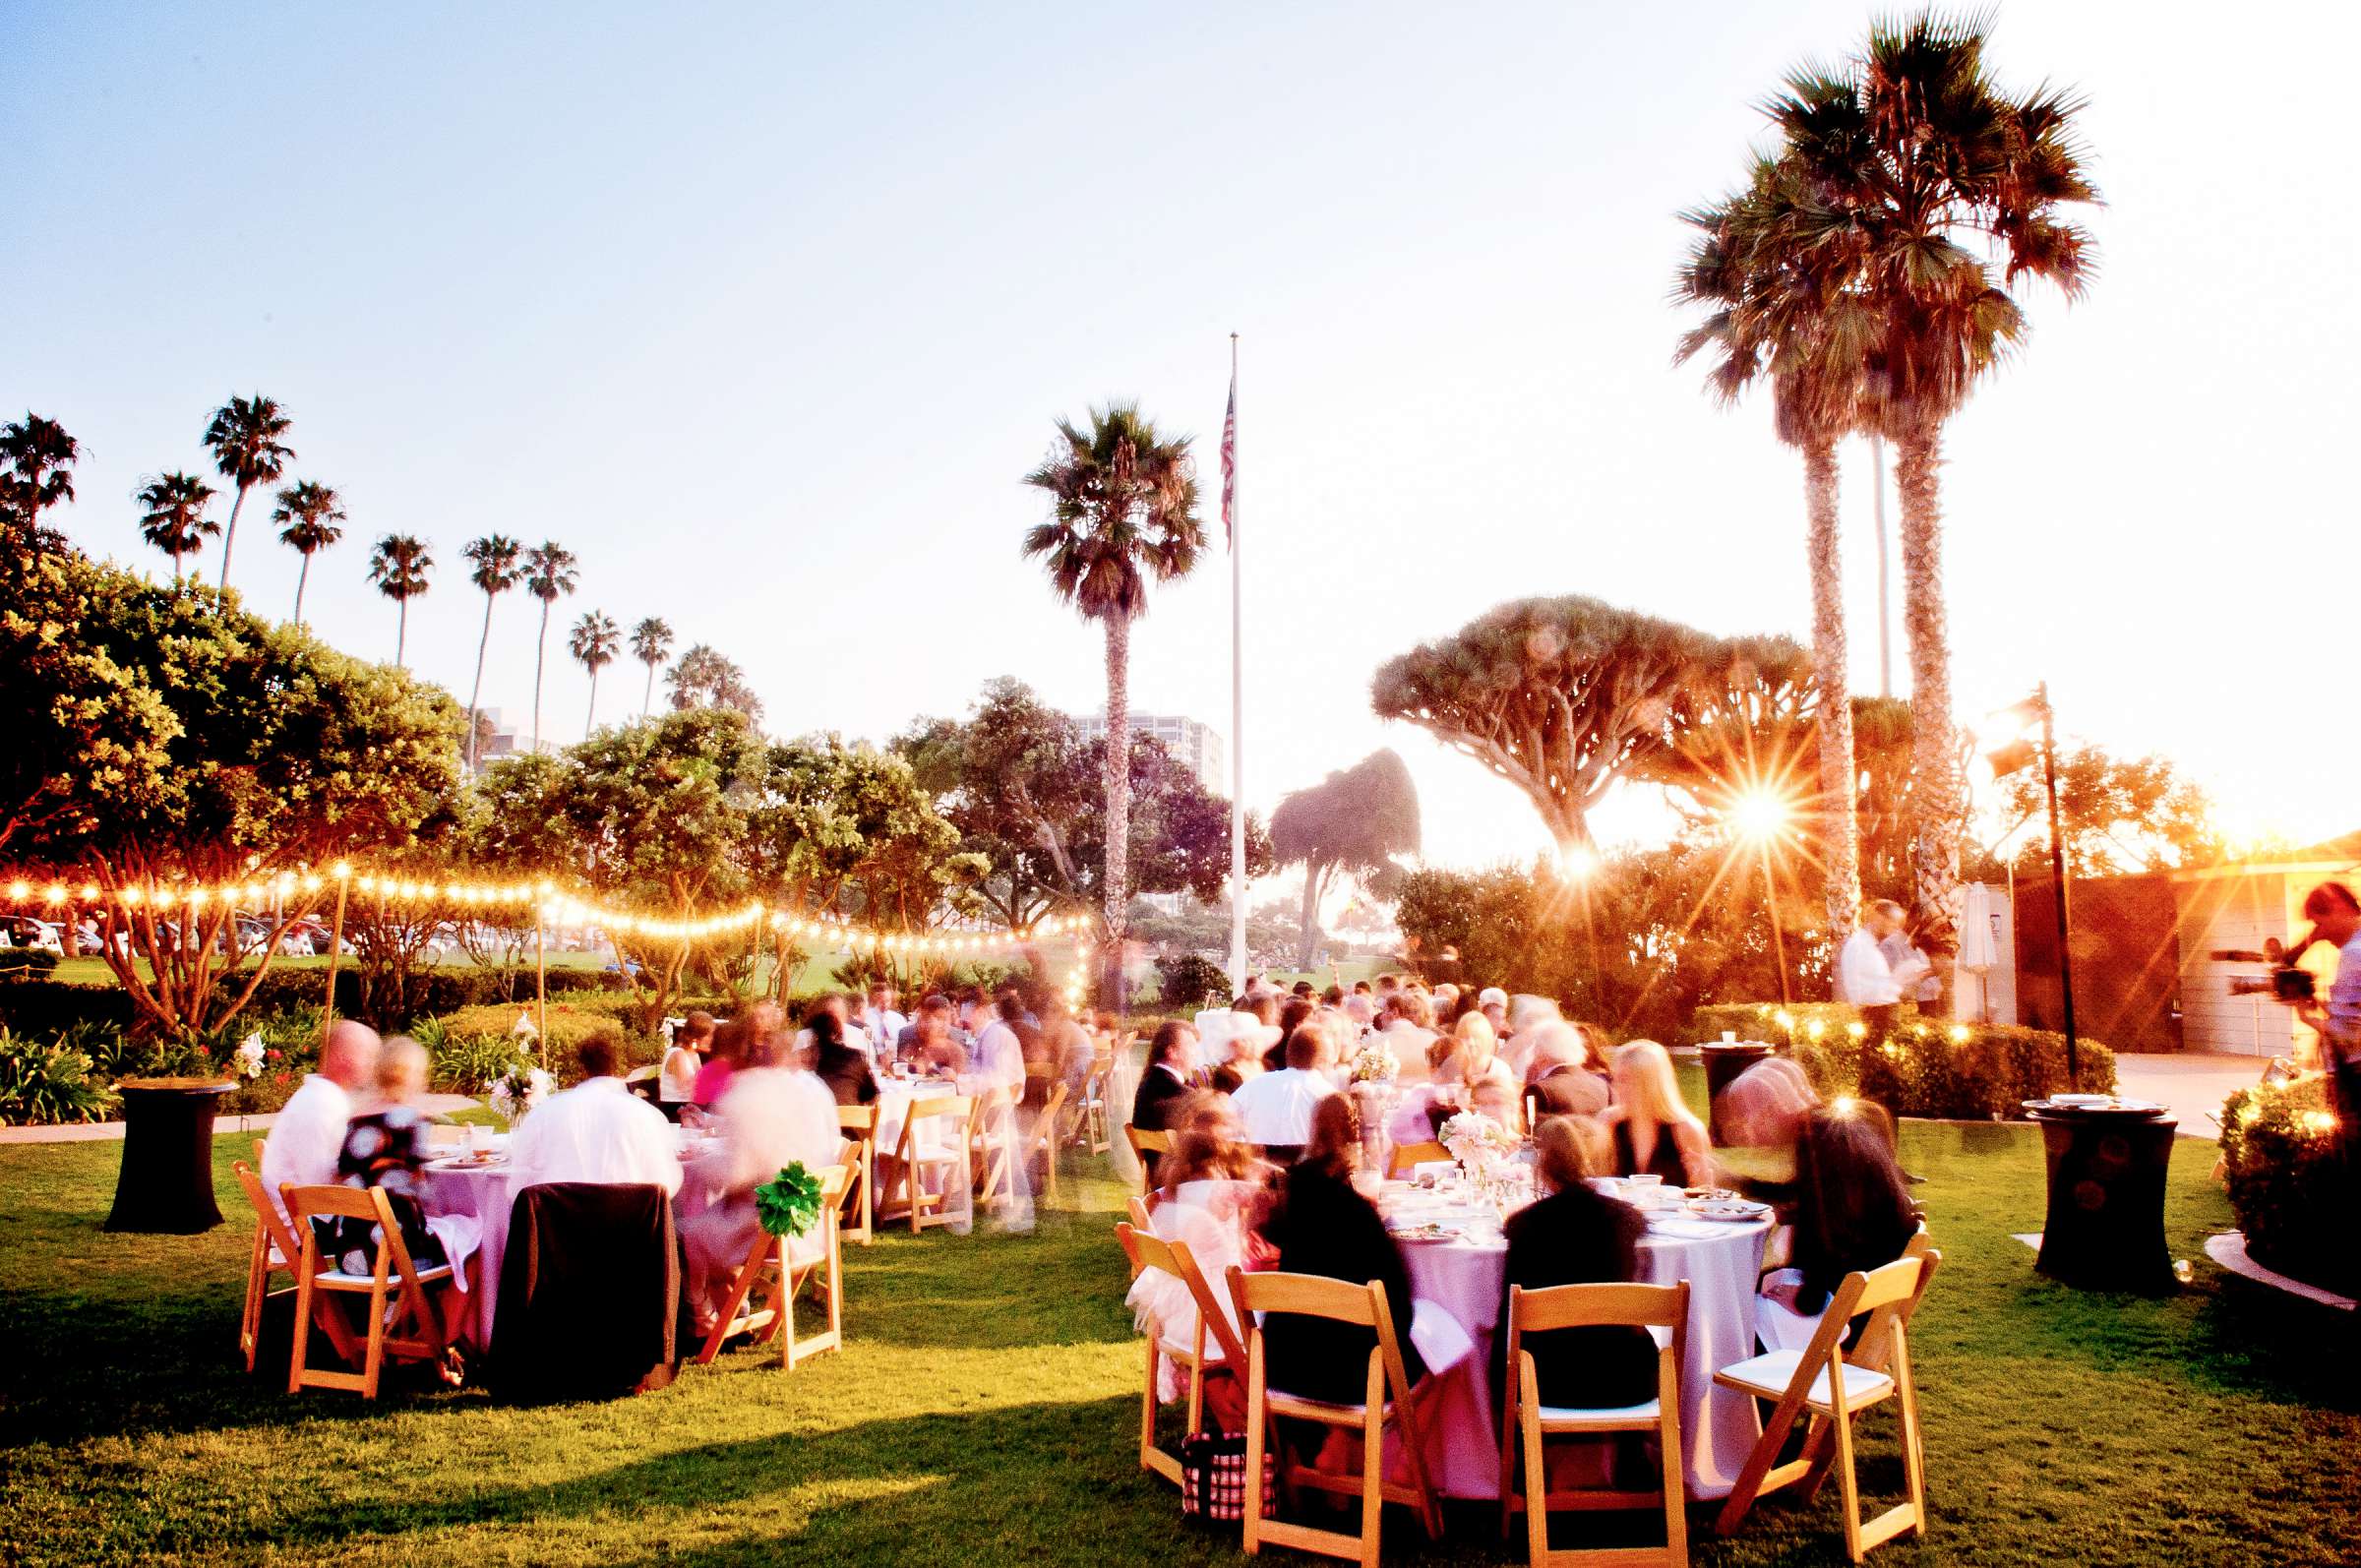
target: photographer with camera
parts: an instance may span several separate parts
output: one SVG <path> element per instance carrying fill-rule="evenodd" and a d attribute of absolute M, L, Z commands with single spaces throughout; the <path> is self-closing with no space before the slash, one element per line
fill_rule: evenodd
<path fill-rule="evenodd" d="M 2325 1008 L 2309 997 L 2296 1004 L 2296 1016 L 2319 1033 L 2321 1065 L 2327 1075 L 2330 1104 L 2338 1123 L 2334 1134 L 2338 1157 L 2349 1178 L 2361 1176 L 2361 899 L 2342 881 L 2322 882 L 2307 895 L 2302 913 L 2313 924 L 2312 940 L 2327 940 L 2338 948 L 2338 965 Z"/>

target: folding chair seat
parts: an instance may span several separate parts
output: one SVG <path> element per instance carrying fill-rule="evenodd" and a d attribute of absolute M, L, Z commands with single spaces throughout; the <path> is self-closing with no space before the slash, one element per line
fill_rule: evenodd
<path fill-rule="evenodd" d="M 1102 1048 L 1097 1052 L 1085 1080 L 1082 1098 L 1078 1109 L 1076 1142 L 1089 1154 L 1107 1153 L 1112 1147 L 1112 1120 L 1108 1104 L 1108 1097 L 1115 1057 L 1112 1049 Z"/>
<path fill-rule="evenodd" d="M 1016 1095 L 1003 1088 L 993 1088 L 977 1100 L 971 1127 L 971 1159 L 977 1202 L 997 1212 L 1014 1203 L 1017 1192 L 1016 1163 L 1021 1156 Z"/>
<path fill-rule="evenodd" d="M 1907 1323 L 1942 1254 L 1930 1248 L 1871 1271 L 1851 1273 L 1837 1287 L 1806 1348 L 1775 1350 L 1723 1368 L 1715 1374 L 1716 1384 L 1777 1404 L 1717 1521 L 1719 1534 L 1731 1536 L 1761 1494 L 1801 1481 L 1805 1498 L 1815 1496 L 1833 1468 L 1839 1479 L 1847 1556 L 1856 1563 L 1885 1539 L 1925 1531 L 1923 1446 L 1907 1340 Z M 1898 1406 L 1907 1498 L 1866 1525 L 1861 1519 L 1852 1431 L 1854 1416 L 1892 1399 Z M 1809 1428 L 1799 1457 L 1781 1465 L 1776 1460 L 1798 1418 L 1809 1418 Z M 1843 1345 L 1854 1319 L 1867 1319 L 1850 1353 Z"/>
<path fill-rule="evenodd" d="M 1452 1157 L 1444 1146 L 1437 1141 L 1427 1140 L 1394 1146 L 1389 1156 L 1386 1175 L 1389 1179 L 1397 1179 L 1408 1176 L 1421 1164 L 1450 1161 Z"/>
<path fill-rule="evenodd" d="M 1680 1368 L 1684 1354 L 1689 1286 L 1685 1280 L 1674 1285 L 1582 1284 L 1531 1291 L 1511 1286 L 1508 1315 L 1508 1384 L 1503 1409 L 1500 1455 L 1502 1535 L 1507 1536 L 1515 1510 L 1527 1512 L 1529 1560 L 1534 1568 L 1684 1568 L 1687 1561 L 1685 1501 L 1679 1411 Z M 1657 1395 L 1638 1404 L 1610 1409 L 1545 1406 L 1541 1399 L 1537 1361 L 1523 1340 L 1533 1333 L 1593 1326 L 1631 1326 L 1664 1331 L 1658 1338 Z M 1661 1484 L 1652 1492 L 1611 1489 L 1552 1490 L 1547 1486 L 1544 1442 L 1550 1436 L 1598 1437 L 1640 1432 L 1658 1439 Z M 1550 1510 L 1633 1510 L 1662 1508 L 1667 1533 L 1665 1547 L 1550 1550 L 1546 1535 Z M 1514 1459 L 1521 1439 L 1524 1459 L 1521 1485 Z"/>
<path fill-rule="evenodd" d="M 854 1176 L 850 1164 L 837 1164 L 821 1170 L 820 1210 L 806 1237 L 783 1237 L 761 1233 L 751 1246 L 715 1323 L 695 1360 L 709 1365 L 730 1338 L 751 1333 L 757 1345 L 779 1339 L 779 1365 L 786 1370 L 815 1356 L 841 1348 L 843 1292 L 841 1218 Z M 794 1322 L 794 1302 L 805 1288 L 817 1282 L 826 1315 L 827 1329 L 799 1339 Z M 752 1304 L 757 1288 L 764 1292 L 761 1306 Z"/>
<path fill-rule="evenodd" d="M 1153 1155 L 1160 1159 L 1172 1151 L 1173 1135 L 1168 1131 L 1140 1128 L 1127 1121 L 1123 1127 L 1124 1137 L 1140 1166 L 1143 1190 L 1153 1189 L 1154 1182 L 1149 1156 Z"/>
<path fill-rule="evenodd" d="M 369 1400 L 377 1397 L 384 1360 L 389 1357 L 439 1362 L 449 1348 L 440 1313 L 426 1288 L 454 1289 L 452 1266 L 445 1262 L 420 1269 L 411 1257 L 386 1193 L 381 1189 L 327 1185 L 282 1187 L 292 1231 L 298 1237 L 296 1323 L 287 1392 L 317 1387 L 357 1391 Z M 332 1313 L 335 1307 L 317 1298 L 322 1292 L 332 1297 L 365 1297 L 365 1332 L 348 1331 L 362 1354 L 359 1373 L 311 1367 L 308 1357 L 315 1306 Z M 375 1223 L 378 1237 L 369 1274 L 324 1267 L 314 1219 L 355 1219 Z"/>
<path fill-rule="evenodd" d="M 867 1246 L 874 1241 L 876 1221 L 876 1149 L 878 1115 L 876 1106 L 838 1106 L 839 1126 L 851 1146 L 847 1161 L 850 1184 L 843 1207 L 845 1237 Z"/>
<path fill-rule="evenodd" d="M 1227 1277 L 1239 1323 L 1246 1332 L 1248 1417 L 1243 1547 L 1248 1554 L 1258 1553 L 1265 1542 L 1359 1562 L 1372 1568 L 1380 1561 L 1382 1505 L 1389 1501 L 1416 1508 L 1429 1539 L 1439 1538 L 1442 1526 L 1440 1506 L 1427 1477 L 1420 1427 L 1387 1298 L 1379 1282 L 1357 1285 L 1322 1277 L 1281 1273 L 1249 1273 L 1232 1266 Z M 1377 1343 L 1370 1353 L 1363 1400 L 1341 1404 L 1296 1395 L 1270 1387 L 1260 1312 L 1293 1313 L 1375 1331 Z M 1290 1496 L 1303 1486 L 1361 1498 L 1361 1531 L 1354 1535 L 1265 1517 L 1259 1479 L 1275 1420 L 1281 1417 L 1358 1432 L 1363 1441 L 1360 1475 L 1342 1476 L 1292 1463 L 1282 1448 L 1277 1467 Z M 1384 1479 L 1383 1441 L 1387 1427 L 1395 1429 L 1413 1479 L 1407 1486 Z"/>
<path fill-rule="evenodd" d="M 1202 1430 L 1204 1378 L 1208 1366 L 1227 1366 L 1235 1373 L 1242 1373 L 1247 1356 L 1186 1243 L 1162 1239 L 1151 1229 L 1145 1205 L 1136 1197 L 1130 1200 L 1131 1221 L 1117 1225 L 1118 1237 L 1129 1259 L 1133 1280 L 1149 1268 L 1159 1269 L 1183 1283 L 1195 1304 L 1194 1321 L 1185 1341 L 1155 1333 L 1144 1337 L 1146 1359 L 1139 1441 L 1140 1466 L 1179 1484 L 1182 1474 L 1179 1458 L 1155 1443 L 1161 1362 L 1168 1360 L 1187 1368 L 1186 1433 L 1192 1435 Z"/>
<path fill-rule="evenodd" d="M 253 1167 L 242 1161 L 233 1161 L 233 1171 L 256 1216 L 238 1342 L 249 1374 L 257 1367 L 267 1301 L 295 1296 L 300 1282 L 296 1273 L 301 1247 L 274 1205 L 271 1203 L 258 1175 L 267 1140 L 257 1138 Z M 340 1315 L 328 1314 L 323 1323 L 339 1355 L 352 1361 L 357 1346 L 346 1333 Z M 271 1281 L 280 1272 L 287 1274 L 287 1283 L 273 1291 Z"/>
<path fill-rule="evenodd" d="M 914 1102 L 907 1111 L 895 1153 L 895 1189 L 874 1215 L 878 1223 L 907 1219 L 914 1235 L 930 1226 L 949 1223 L 952 1196 L 971 1194 L 974 1186 L 972 1138 L 977 1101 L 964 1096 L 948 1095 Z M 926 1178 L 931 1173 L 937 1179 L 937 1190 L 929 1192 Z"/>

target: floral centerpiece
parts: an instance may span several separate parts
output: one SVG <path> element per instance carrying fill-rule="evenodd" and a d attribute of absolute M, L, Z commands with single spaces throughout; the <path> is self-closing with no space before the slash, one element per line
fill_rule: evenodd
<path fill-rule="evenodd" d="M 1445 1119 L 1439 1130 L 1439 1140 L 1459 1164 L 1473 1175 L 1482 1176 L 1505 1164 L 1521 1148 L 1521 1141 L 1488 1116 L 1471 1111 L 1462 1111 Z"/>
<path fill-rule="evenodd" d="M 488 1086 L 490 1108 L 513 1125 L 556 1090 L 555 1079 L 547 1070 L 518 1060 L 506 1071 L 490 1080 Z"/>
<path fill-rule="evenodd" d="M 1349 1082 L 1357 1086 L 1364 1084 L 1391 1085 L 1397 1080 L 1402 1066 L 1399 1059 L 1382 1037 L 1373 1035 L 1361 1046 L 1349 1063 Z"/>

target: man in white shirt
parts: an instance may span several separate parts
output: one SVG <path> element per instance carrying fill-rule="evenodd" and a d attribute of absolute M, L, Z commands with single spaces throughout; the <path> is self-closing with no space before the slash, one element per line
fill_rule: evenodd
<path fill-rule="evenodd" d="M 1863 905 L 1861 922 L 1841 947 L 1837 977 L 1837 998 L 1861 1009 L 1872 1040 L 1882 1040 L 1892 1029 L 1903 990 L 1881 946 L 1883 939 L 1900 932 L 1904 913 L 1898 904 L 1880 899 Z"/>
<path fill-rule="evenodd" d="M 617 1057 L 613 1041 L 594 1035 L 576 1048 L 584 1081 L 552 1097 L 527 1116 L 511 1141 L 512 1194 L 541 1183 L 655 1184 L 676 1195 L 682 1183 L 677 1134 L 660 1110 L 631 1094 L 616 1073 Z"/>
<path fill-rule="evenodd" d="M 753 1192 L 798 1161 L 817 1178 L 825 1168 L 837 1164 L 844 1146 L 835 1098 L 814 1072 L 773 1064 L 771 1048 L 757 1045 L 747 1067 L 735 1073 L 715 1109 L 723 1146 L 712 1167 L 700 1167 L 698 1176 L 720 1189 L 719 1196 L 702 1212 L 681 1223 L 680 1230 L 690 1266 L 689 1284 L 699 1331 L 706 1333 L 730 1283 L 754 1244 L 760 1227 Z M 825 1243 L 817 1231 L 790 1240 L 790 1251 L 799 1261 Z"/>
<path fill-rule="evenodd" d="M 260 1178 L 282 1220 L 287 1217 L 281 1187 L 333 1184 L 337 1178 L 337 1165 L 353 1109 L 351 1093 L 371 1081 L 382 1043 L 375 1030 L 352 1019 L 333 1022 L 324 1042 L 319 1070 L 309 1075 L 279 1113 L 268 1134 Z"/>
<path fill-rule="evenodd" d="M 1335 1048 L 1327 1030 L 1312 1020 L 1299 1026 L 1287 1042 L 1287 1066 L 1279 1071 L 1264 1073 L 1245 1082 L 1231 1096 L 1247 1141 L 1283 1153 L 1300 1150 L 1308 1141 L 1312 1114 L 1319 1102 L 1339 1093 L 1326 1071 L 1335 1061 Z"/>
<path fill-rule="evenodd" d="M 894 987 L 880 983 L 870 987 L 868 1002 L 858 1022 L 871 1044 L 874 1057 L 881 1064 L 889 1059 L 909 1019 L 895 1007 L 897 996 Z"/>
<path fill-rule="evenodd" d="M 1021 998 L 1012 991 L 998 1000 L 997 1016 L 982 1025 L 971 1055 L 971 1072 L 996 1087 L 1021 1092 L 1025 1084 L 1026 1073 L 1021 1041 L 1013 1025 L 1025 1014 Z M 978 1019 L 983 1020 L 987 1014 L 979 1008 Z"/>

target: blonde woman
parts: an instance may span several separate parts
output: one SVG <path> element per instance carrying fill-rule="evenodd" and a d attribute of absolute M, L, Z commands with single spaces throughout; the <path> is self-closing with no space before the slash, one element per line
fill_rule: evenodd
<path fill-rule="evenodd" d="M 1512 1131 L 1522 1131 L 1519 1105 L 1521 1083 L 1510 1067 L 1498 1056 L 1498 1039 L 1488 1019 L 1482 1012 L 1469 1012 L 1460 1018 L 1452 1034 L 1457 1046 L 1457 1069 L 1461 1086 L 1459 1103 L 1468 1109 L 1484 1111 Z M 1502 1104 L 1510 1109 L 1503 1118 L 1493 1109 Z M 1484 1104 L 1477 1104 L 1481 1090 Z"/>
<path fill-rule="evenodd" d="M 1640 1039 L 1615 1050 L 1610 1060 L 1613 1102 L 1606 1116 L 1614 1143 L 1617 1175 L 1658 1175 L 1668 1184 L 1705 1186 L 1713 1183 L 1714 1168 L 1707 1132 L 1701 1120 L 1683 1104 L 1667 1051 L 1660 1043 Z"/>

